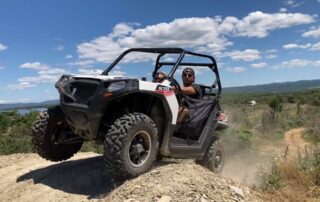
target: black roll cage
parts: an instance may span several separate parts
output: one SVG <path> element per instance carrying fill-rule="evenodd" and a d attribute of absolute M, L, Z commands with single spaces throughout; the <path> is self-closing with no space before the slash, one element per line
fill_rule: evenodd
<path fill-rule="evenodd" d="M 215 74 L 216 76 L 216 80 L 212 85 L 211 87 L 216 87 L 217 84 L 218 88 L 218 97 L 220 96 L 221 92 L 221 88 L 222 88 L 218 70 L 216 61 L 213 56 L 202 54 L 196 53 L 189 51 L 187 51 L 181 48 L 132 48 L 125 51 L 112 63 L 110 65 L 106 70 L 102 72 L 102 75 L 108 75 L 108 74 L 120 61 L 123 57 L 129 53 L 134 52 L 156 53 L 158 53 L 159 54 L 156 60 L 155 67 L 155 68 L 152 74 L 153 78 L 154 78 L 157 71 L 164 65 L 172 65 L 173 67 L 169 73 L 168 76 L 169 80 L 172 79 L 175 72 L 179 66 L 206 66 L 210 68 Z M 185 55 L 190 55 L 209 59 L 213 62 L 211 63 L 183 63 L 181 62 Z M 166 54 L 180 54 L 176 62 L 160 62 L 160 58 L 164 56 Z"/>

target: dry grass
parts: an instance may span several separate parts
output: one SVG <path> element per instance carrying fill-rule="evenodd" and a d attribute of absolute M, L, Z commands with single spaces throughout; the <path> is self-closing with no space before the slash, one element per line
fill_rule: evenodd
<path fill-rule="evenodd" d="M 265 179 L 266 187 L 265 185 L 265 190 L 261 195 L 262 198 L 267 201 L 288 201 L 292 202 L 311 201 L 320 201 L 320 184 L 318 183 L 318 179 L 320 176 L 320 166 L 319 155 L 318 150 L 314 149 L 310 152 L 307 152 L 308 150 L 302 155 L 297 153 L 297 158 L 294 160 L 285 160 L 287 155 L 284 155 L 284 159 L 280 161 L 275 162 L 272 167 L 272 172 L 267 175 Z"/>

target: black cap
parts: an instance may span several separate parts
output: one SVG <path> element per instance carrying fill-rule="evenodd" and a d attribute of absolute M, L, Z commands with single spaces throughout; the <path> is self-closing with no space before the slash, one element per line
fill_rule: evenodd
<path fill-rule="evenodd" d="M 187 72 L 190 72 L 194 77 L 195 74 L 193 69 L 189 67 L 188 67 L 183 70 L 183 74 Z"/>

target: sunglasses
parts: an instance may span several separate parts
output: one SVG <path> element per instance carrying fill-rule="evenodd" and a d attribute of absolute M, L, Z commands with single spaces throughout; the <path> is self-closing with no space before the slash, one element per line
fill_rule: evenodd
<path fill-rule="evenodd" d="M 155 77 L 155 81 L 163 81 L 165 78 L 166 77 Z"/>
<path fill-rule="evenodd" d="M 183 77 L 187 77 L 185 78 L 189 77 L 187 78 L 193 77 L 193 74 L 189 73 L 185 73 L 184 72 Z"/>

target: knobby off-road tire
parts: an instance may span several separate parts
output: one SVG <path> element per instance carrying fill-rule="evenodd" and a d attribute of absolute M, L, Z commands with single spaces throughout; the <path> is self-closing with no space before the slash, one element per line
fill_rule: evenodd
<path fill-rule="evenodd" d="M 158 132 L 155 124 L 147 115 L 140 113 L 130 113 L 118 118 L 110 128 L 107 133 L 105 139 L 105 146 L 104 159 L 108 174 L 115 180 L 122 180 L 137 176 L 148 171 L 155 160 L 158 152 L 159 143 L 158 138 Z"/>
<path fill-rule="evenodd" d="M 225 160 L 225 156 L 224 149 L 222 142 L 219 138 L 215 138 L 210 145 L 207 152 L 203 158 L 203 159 L 195 161 L 199 164 L 203 166 L 213 172 L 217 174 L 221 174 L 221 172 L 222 172 Z"/>
<path fill-rule="evenodd" d="M 83 143 L 83 142 L 76 143 L 72 144 L 59 144 L 55 143 L 55 139 L 59 134 L 63 130 L 69 130 L 64 121 L 64 115 L 60 107 L 56 106 L 49 109 L 40 113 L 32 128 L 33 136 L 32 141 L 36 150 L 39 155 L 45 159 L 52 161 L 60 161 L 65 160 L 70 158 L 79 151 Z"/>

